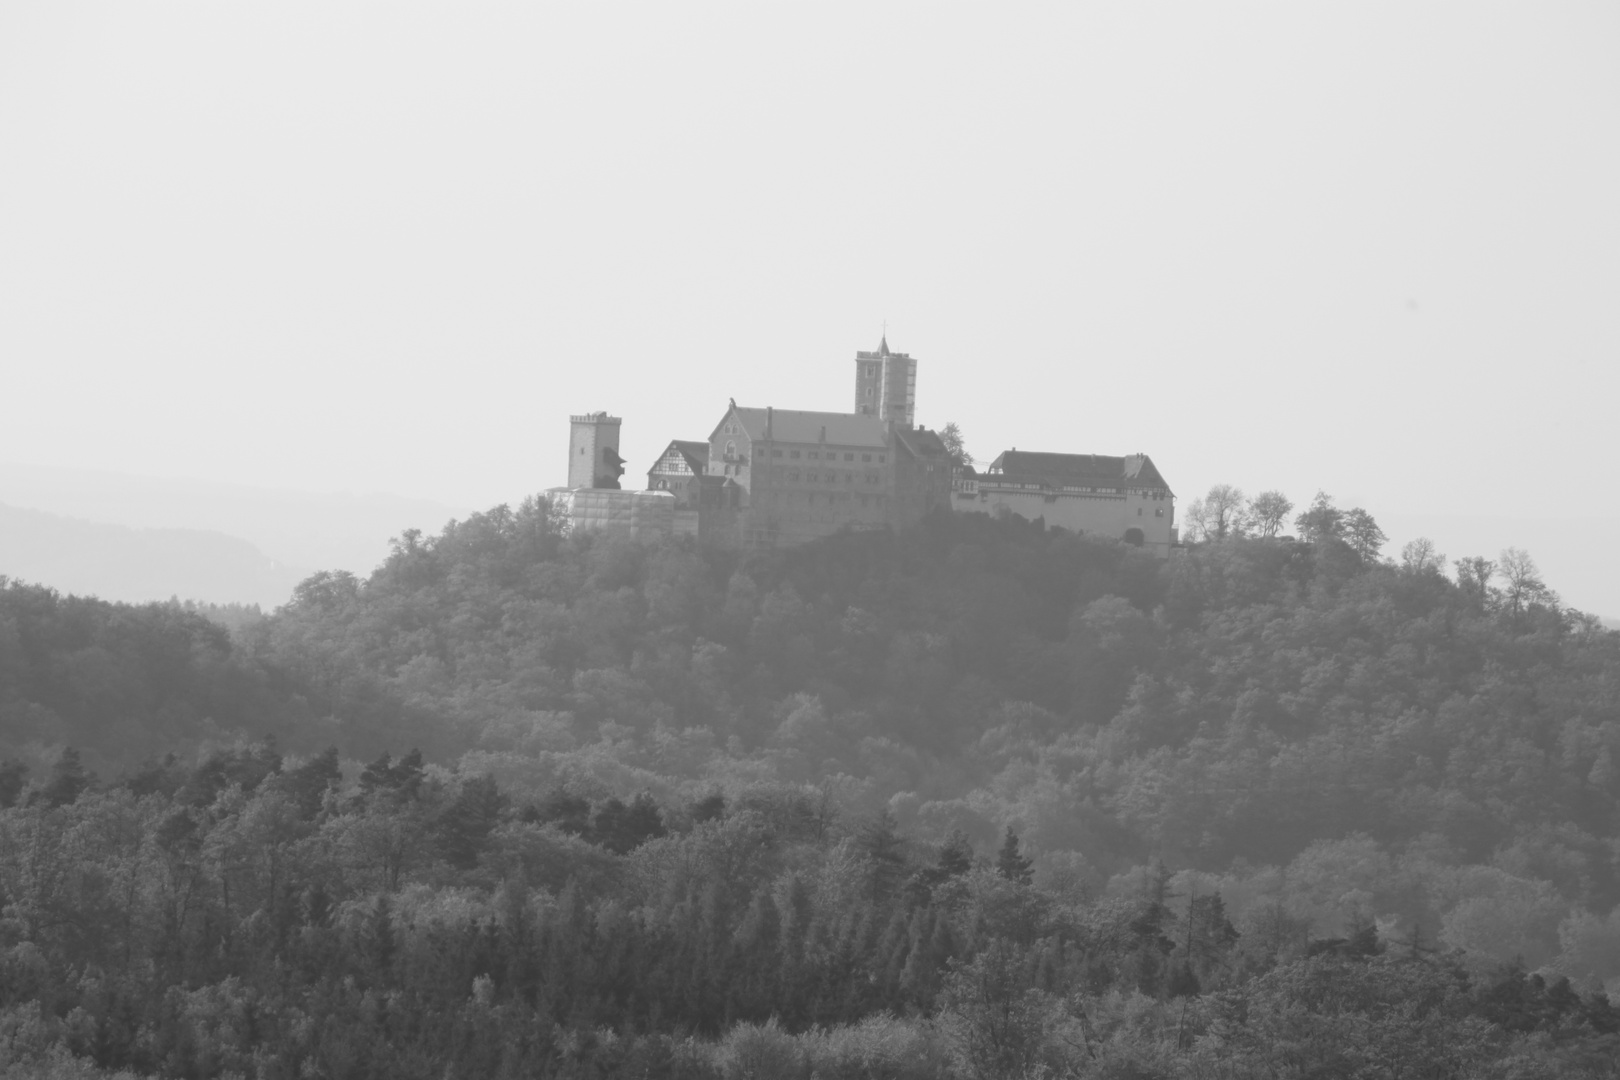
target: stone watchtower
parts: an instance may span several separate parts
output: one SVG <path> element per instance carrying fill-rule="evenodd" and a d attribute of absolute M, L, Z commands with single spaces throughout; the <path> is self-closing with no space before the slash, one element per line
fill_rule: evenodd
<path fill-rule="evenodd" d="M 599 488 L 616 489 L 620 487 L 619 478 L 623 471 L 623 460 L 618 453 L 622 419 L 602 412 L 571 416 L 571 428 L 567 487 L 571 489 L 584 488 Z"/>
<path fill-rule="evenodd" d="M 904 428 L 913 428 L 915 418 L 916 360 L 907 354 L 892 352 L 887 347 L 885 334 L 876 352 L 858 351 L 856 355 L 856 381 L 854 413 L 892 421 Z"/>

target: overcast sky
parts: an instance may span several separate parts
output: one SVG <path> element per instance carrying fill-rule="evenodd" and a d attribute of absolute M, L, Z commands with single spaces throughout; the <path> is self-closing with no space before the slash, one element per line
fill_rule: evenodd
<path fill-rule="evenodd" d="M 1217 481 L 1366 505 L 1399 542 L 1420 526 L 1456 557 L 1523 542 L 1569 601 L 1618 616 L 1615 406 L 1620 379 L 1620 4 L 1523 4 L 699 5 L 66 3 L 0 3 L 0 460 L 317 490 L 386 491 L 474 507 L 515 500 L 564 480 L 568 413 L 604 408 L 620 416 L 632 475 L 672 438 L 707 438 L 731 396 L 744 405 L 847 410 L 855 351 L 888 342 L 919 357 L 919 422 L 958 421 L 981 459 L 1007 448 L 1152 455 L 1183 504 Z"/>

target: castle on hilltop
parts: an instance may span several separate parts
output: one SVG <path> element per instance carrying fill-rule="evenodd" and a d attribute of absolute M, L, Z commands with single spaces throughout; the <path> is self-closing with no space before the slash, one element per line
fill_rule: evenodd
<path fill-rule="evenodd" d="M 648 471 L 645 491 L 622 490 L 619 480 L 625 462 L 618 455 L 620 419 L 600 412 L 571 417 L 569 486 L 547 493 L 562 507 L 572 526 L 639 538 L 683 533 L 730 546 L 774 546 L 795 544 L 846 529 L 887 529 L 913 524 L 935 509 L 1021 516 L 1059 528 L 1124 540 L 1167 555 L 1176 542 L 1172 492 L 1148 457 L 1005 451 L 982 474 L 955 458 L 938 433 L 915 425 L 917 360 L 888 348 L 886 334 L 876 350 L 856 352 L 853 410 L 847 413 L 747 407 L 731 402 L 706 441 L 673 439 Z"/>

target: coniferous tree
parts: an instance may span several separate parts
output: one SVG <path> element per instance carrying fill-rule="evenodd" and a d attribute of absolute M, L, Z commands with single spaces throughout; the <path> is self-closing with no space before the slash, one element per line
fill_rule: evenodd
<path fill-rule="evenodd" d="M 690 807 L 690 816 L 695 823 L 714 820 L 724 816 L 727 804 L 725 797 L 721 792 L 714 792 L 692 803 Z"/>
<path fill-rule="evenodd" d="M 328 791 L 342 782 L 337 748 L 329 747 L 324 751 L 302 764 L 284 772 L 280 778 L 280 786 L 293 800 L 305 818 L 313 818 L 318 814 Z"/>
<path fill-rule="evenodd" d="M 1294 520 L 1302 540 L 1317 541 L 1342 538 L 1345 527 L 1345 513 L 1333 506 L 1333 498 L 1324 492 L 1318 491 L 1310 506 Z"/>
<path fill-rule="evenodd" d="M 996 865 L 997 873 L 1008 880 L 1021 884 L 1029 884 L 1032 879 L 1032 861 L 1021 854 L 1018 835 L 1008 826 L 1005 832 L 1003 841 L 998 853 Z"/>
<path fill-rule="evenodd" d="M 856 847 L 870 860 L 870 883 L 872 899 L 879 902 L 887 899 L 897 890 L 903 876 L 905 861 L 901 849 L 901 841 L 896 832 L 893 815 L 885 809 L 864 822 L 855 834 Z"/>
<path fill-rule="evenodd" d="M 387 894 L 380 894 L 367 913 L 362 927 L 361 950 L 365 963 L 378 981 L 387 980 L 398 946 L 391 905 Z"/>
<path fill-rule="evenodd" d="M 38 791 L 37 798 L 47 806 L 58 807 L 73 803 L 94 783 L 94 778 L 82 765 L 79 751 L 73 747 L 64 747 L 43 786 Z"/>
<path fill-rule="evenodd" d="M 28 767 L 21 762 L 8 760 L 0 763 L 0 809 L 8 808 L 16 804 L 24 789 Z"/>
<path fill-rule="evenodd" d="M 940 849 L 936 869 L 942 880 L 961 875 L 971 869 L 973 864 L 973 848 L 967 836 L 959 828 L 952 831 Z"/>
<path fill-rule="evenodd" d="M 443 857 L 454 867 L 465 870 L 474 867 L 485 848 L 506 801 L 491 775 L 464 780 L 454 799 L 444 809 L 437 826 L 437 837 Z"/>
<path fill-rule="evenodd" d="M 587 834 L 591 828 L 591 804 L 583 797 L 560 787 L 553 791 L 533 809 L 537 821 L 554 825 L 563 832 L 579 836 Z"/>

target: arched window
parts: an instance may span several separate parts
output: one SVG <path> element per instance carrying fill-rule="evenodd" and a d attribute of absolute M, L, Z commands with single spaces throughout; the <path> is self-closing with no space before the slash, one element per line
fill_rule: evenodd
<path fill-rule="evenodd" d="M 736 445 L 734 441 L 727 441 L 725 449 L 725 456 L 729 458 L 736 456 Z"/>

